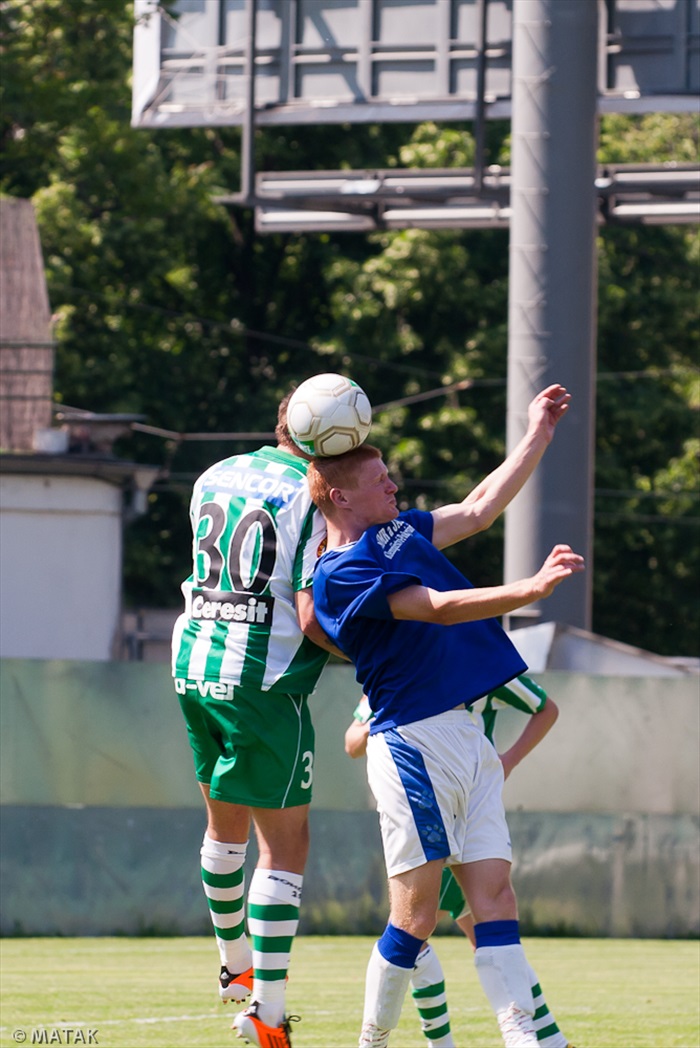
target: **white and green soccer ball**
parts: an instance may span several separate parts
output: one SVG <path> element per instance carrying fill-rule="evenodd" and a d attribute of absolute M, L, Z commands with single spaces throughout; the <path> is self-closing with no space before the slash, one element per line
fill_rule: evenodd
<path fill-rule="evenodd" d="M 357 447 L 365 441 L 371 427 L 372 411 L 369 399 L 358 384 L 339 374 L 327 373 L 314 376 L 303 382 L 294 392 L 289 402 L 287 412 L 287 425 L 292 438 L 299 448 L 311 456 L 328 457 L 338 455 Z"/>

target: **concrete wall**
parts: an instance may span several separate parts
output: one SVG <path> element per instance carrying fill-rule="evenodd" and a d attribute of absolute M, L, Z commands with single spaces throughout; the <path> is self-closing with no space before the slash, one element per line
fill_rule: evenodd
<path fill-rule="evenodd" d="M 48 469 L 46 474 L 3 474 L 0 478 L 0 572 L 4 581 L 0 592 L 0 658 L 51 658 L 107 660 L 113 658 L 120 625 L 122 494 L 120 486 L 90 477 L 58 475 Z"/>
<path fill-rule="evenodd" d="M 208 934 L 210 926 L 198 876 L 198 851 L 204 827 L 203 809 L 177 701 L 165 666 L 140 663 L 91 663 L 6 659 L 0 662 L 1 901 L 0 930 L 6 934 L 99 934 L 149 931 Z M 608 935 L 688 935 L 700 932 L 700 734 L 697 678 L 655 680 L 548 673 L 539 678 L 560 707 L 560 718 L 552 733 L 507 782 L 505 796 L 514 845 L 514 880 L 526 929 Z M 365 780 L 364 761 L 352 761 L 343 753 L 343 734 L 359 694 L 351 668 L 328 666 L 312 704 L 317 734 L 317 756 L 312 814 L 312 846 L 305 884 L 302 931 L 376 931 L 386 919 L 386 890 L 377 819 Z M 502 749 L 525 722 L 518 713 L 501 713 L 498 739 Z"/>

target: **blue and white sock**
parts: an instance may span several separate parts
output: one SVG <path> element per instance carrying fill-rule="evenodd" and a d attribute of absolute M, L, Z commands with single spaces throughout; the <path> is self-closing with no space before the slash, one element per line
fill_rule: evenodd
<path fill-rule="evenodd" d="M 382 1030 L 390 1030 L 398 1025 L 404 998 L 412 976 L 417 956 L 423 944 L 421 940 L 389 923 L 378 941 L 374 945 L 367 968 L 363 1024 L 370 1023 Z"/>
<path fill-rule="evenodd" d="M 532 992 L 529 968 L 519 937 L 519 928 L 517 919 L 477 923 L 474 928 L 476 941 L 475 964 L 482 987 L 497 1017 L 506 1012 L 513 1005 L 530 1016 L 534 1016 L 535 1009 Z"/>

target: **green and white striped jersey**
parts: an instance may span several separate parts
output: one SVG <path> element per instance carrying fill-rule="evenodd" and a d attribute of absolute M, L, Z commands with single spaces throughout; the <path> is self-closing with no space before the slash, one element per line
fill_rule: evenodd
<path fill-rule="evenodd" d="M 475 701 L 469 709 L 470 716 L 482 729 L 487 738 L 492 742 L 497 713 L 499 709 L 511 707 L 529 715 L 540 712 L 547 700 L 547 695 L 540 685 L 522 673 L 500 688 Z"/>
<path fill-rule="evenodd" d="M 325 523 L 311 501 L 306 481 L 307 461 L 284 449 L 266 446 L 252 453 L 234 456 L 210 466 L 195 483 L 190 506 L 193 541 L 193 573 L 182 585 L 186 608 L 174 626 L 172 646 L 172 669 L 174 677 L 213 681 L 293 694 L 309 694 L 315 686 L 329 655 L 303 636 L 297 622 L 294 594 L 311 585 L 314 566 L 325 534 Z"/>

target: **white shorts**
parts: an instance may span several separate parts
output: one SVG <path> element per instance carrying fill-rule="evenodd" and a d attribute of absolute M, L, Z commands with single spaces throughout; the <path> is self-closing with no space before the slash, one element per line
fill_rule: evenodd
<path fill-rule="evenodd" d="M 511 860 L 511 845 L 502 798 L 504 776 L 501 762 L 494 747 L 462 708 L 369 736 L 367 750 L 367 768 L 369 784 L 377 805 L 388 877 L 419 867 L 432 859 L 443 859 L 448 866 L 492 858 Z"/>

